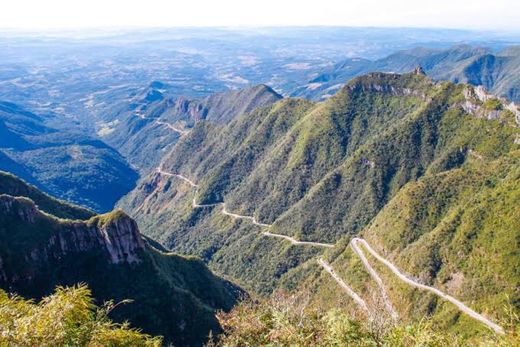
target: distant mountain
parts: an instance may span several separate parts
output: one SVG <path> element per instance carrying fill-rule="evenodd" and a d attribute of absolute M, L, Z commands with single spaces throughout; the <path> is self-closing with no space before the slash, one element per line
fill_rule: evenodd
<path fill-rule="evenodd" d="M 215 316 L 215 310 L 229 310 L 241 292 L 236 286 L 212 274 L 200 260 L 182 257 L 165 251 L 141 236 L 135 222 L 120 210 L 102 215 L 94 215 L 86 210 L 63 203 L 41 192 L 15 177 L 1 173 L 0 178 L 0 260 L 0 288 L 25 297 L 38 299 L 53 292 L 55 286 L 68 286 L 80 283 L 87 283 L 98 303 L 108 300 L 120 301 L 130 299 L 130 303 L 118 305 L 110 315 L 118 321 L 129 320 L 132 326 L 154 335 L 164 335 L 166 343 L 173 343 L 177 346 L 200 346 L 205 342 L 210 331 L 217 332 L 221 330 Z M 68 216 L 74 219 L 63 219 L 58 217 Z"/>
<path fill-rule="evenodd" d="M 42 116 L 34 114 L 14 104 L 7 102 L 0 102 L 0 169 L 9 171 L 36 185 L 41 189 L 58 197 L 84 205 L 99 211 L 106 211 L 111 209 L 119 198 L 133 188 L 138 175 L 117 152 L 102 142 L 83 133 L 64 126 L 59 128 L 47 125 L 56 121 L 53 116 Z"/>
<path fill-rule="evenodd" d="M 353 236 L 362 235 L 380 252 L 390 258 L 409 274 L 464 300 L 494 318 L 503 317 L 502 305 L 512 304 L 516 313 L 520 311 L 517 289 L 519 278 L 513 271 L 520 260 L 514 244 L 505 245 L 506 241 L 519 239 L 516 214 L 518 203 L 518 165 L 520 110 L 505 100 L 485 93 L 482 88 L 448 82 L 434 83 L 418 69 L 414 73 L 398 74 L 372 73 L 354 79 L 326 102 L 314 103 L 303 99 L 287 98 L 239 117 L 224 127 L 202 121 L 176 144 L 159 170 L 142 179 L 135 190 L 120 202 L 120 206 L 136 218 L 145 233 L 179 252 L 199 255 L 213 268 L 238 280 L 251 290 L 269 294 L 278 287 L 311 289 L 323 306 L 348 301 L 343 288 L 317 264 L 320 258 L 328 259 L 341 276 L 358 288 L 364 297 L 370 297 L 377 288 L 348 245 Z M 404 320 L 431 315 L 440 322 L 449 322 L 452 327 L 472 334 L 483 327 L 434 295 L 421 295 L 394 279 L 391 294 Z M 342 270 L 348 260 L 358 267 L 347 273 Z M 326 301 L 333 296 L 339 300 Z"/>
<path fill-rule="evenodd" d="M 117 149 L 134 165 L 144 172 L 156 167 L 168 149 L 177 142 L 180 137 L 188 133 L 197 122 L 204 120 L 221 124 L 226 124 L 236 117 L 249 112 L 258 107 L 270 105 L 283 98 L 268 86 L 262 85 L 236 91 L 229 91 L 213 94 L 200 100 L 169 96 L 163 83 L 156 81 L 134 98 L 130 104 L 125 106 L 111 117 L 109 123 L 104 123 L 98 133 L 102 139 Z"/>
<path fill-rule="evenodd" d="M 296 96 L 301 96 L 318 100 L 328 97 L 336 92 L 347 81 L 355 77 L 366 73 L 375 71 L 400 73 L 412 70 L 415 66 L 422 66 L 428 76 L 436 80 L 449 80 L 455 82 L 462 82 L 484 87 L 490 92 L 520 103 L 520 47 L 516 46 L 505 49 L 496 53 L 489 49 L 463 45 L 445 49 L 419 48 L 401 51 L 379 60 L 372 61 L 364 59 L 349 58 L 325 70 L 307 84 L 294 90 L 291 95 Z"/>

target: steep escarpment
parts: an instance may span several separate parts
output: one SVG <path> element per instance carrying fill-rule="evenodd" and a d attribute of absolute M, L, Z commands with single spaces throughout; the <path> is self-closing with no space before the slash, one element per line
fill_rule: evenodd
<path fill-rule="evenodd" d="M 60 220 L 39 210 L 32 200 L 24 197 L 13 197 L 5 194 L 0 196 L 0 206 L 2 210 L 2 225 L 14 225 L 17 221 L 39 230 L 38 235 L 24 239 L 16 239 L 20 241 L 13 250 L 4 249 L 4 262 L 17 255 L 26 254 L 31 260 L 20 274 L 19 268 L 16 272 L 8 266 L 5 270 L 13 273 L 6 278 L 11 285 L 16 286 L 16 278 L 34 278 L 38 272 L 38 264 L 46 264 L 77 253 L 101 252 L 108 263 L 113 264 L 139 262 L 138 253 L 143 250 L 145 246 L 135 222 L 123 213 L 119 211 L 106 215 L 93 217 L 87 221 L 78 221 Z M 59 224 L 61 228 L 53 228 L 53 224 Z M 9 235 L 7 235 L 9 244 Z"/>
<path fill-rule="evenodd" d="M 326 102 L 316 104 L 298 99 L 286 99 L 238 118 L 225 127 L 202 123 L 175 146 L 158 171 L 143 179 L 134 192 L 121 201 L 121 206 L 136 218 L 145 232 L 178 251 L 203 257 L 210 266 L 239 280 L 247 287 L 262 293 L 268 293 L 279 287 L 296 288 L 321 273 L 316 258 L 327 249 L 332 260 L 340 254 L 353 236 L 366 233 L 371 222 L 411 184 L 452 173 L 467 167 L 475 160 L 501 160 L 518 150 L 518 123 L 509 103 L 496 97 L 479 97 L 480 91 L 470 86 L 446 82 L 434 83 L 419 71 L 407 75 L 371 73 L 354 80 Z M 473 274 L 470 281 L 491 291 L 504 287 L 491 279 L 484 282 Z M 449 192 L 441 193 L 438 204 L 445 207 L 451 202 Z M 488 244 L 478 250 L 491 257 L 497 250 Z M 357 268 L 351 281 L 362 283 L 365 275 Z M 280 234 L 302 241 L 314 241 L 320 244 L 289 242 L 292 238 L 281 238 Z M 517 255 L 508 254 L 500 259 L 503 266 Z M 418 217 L 422 222 L 431 221 L 426 213 Z M 479 183 L 470 180 L 475 193 Z M 447 261 L 456 268 L 454 257 Z M 455 247 L 444 252 L 459 252 Z M 463 198 L 453 193 L 457 202 Z M 467 294 L 470 301 L 477 294 Z M 374 247 L 378 246 L 377 238 L 373 238 Z M 416 297 L 403 295 L 415 302 Z M 437 284 L 433 275 L 428 280 Z"/>
<path fill-rule="evenodd" d="M 40 298 L 52 292 L 56 286 L 68 286 L 80 283 L 87 283 L 98 303 L 108 300 L 120 301 L 130 299 L 130 303 L 118 306 L 111 314 L 118 321 L 129 320 L 132 326 L 143 329 L 147 333 L 164 336 L 166 341 L 182 346 L 202 345 L 210 331 L 217 332 L 221 329 L 215 317 L 216 310 L 227 310 L 232 307 L 241 291 L 234 285 L 212 274 L 199 259 L 187 258 L 159 250 L 141 236 L 136 223 L 122 211 L 116 211 L 103 215 L 97 215 L 85 220 L 74 220 L 62 219 L 41 211 L 31 199 L 3 194 L 0 198 L 0 236 L 2 240 L 0 247 L 0 288 L 30 298 Z"/>

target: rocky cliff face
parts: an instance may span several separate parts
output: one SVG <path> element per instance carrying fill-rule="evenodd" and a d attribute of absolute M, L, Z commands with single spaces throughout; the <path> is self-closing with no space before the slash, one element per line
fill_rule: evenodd
<path fill-rule="evenodd" d="M 485 118 L 489 120 L 500 119 L 501 116 L 504 110 L 511 112 L 516 123 L 520 125 L 520 107 L 513 102 L 510 102 L 504 98 L 499 97 L 489 93 L 482 86 L 474 87 L 468 85 L 464 91 L 464 101 L 462 105 L 463 109 L 470 114 L 480 118 Z"/>
<path fill-rule="evenodd" d="M 134 221 L 121 211 L 116 211 L 109 214 L 94 217 L 86 221 L 63 220 L 47 214 L 39 210 L 32 200 L 25 198 L 6 195 L 0 195 L 0 222 L 5 227 L 14 223 L 27 229 L 33 228 L 41 231 L 41 235 L 28 235 L 19 241 L 21 247 L 17 247 L 17 257 L 10 257 L 9 251 L 0 262 L 0 282 L 12 283 L 23 277 L 31 279 L 36 275 L 40 264 L 56 261 L 68 256 L 93 252 L 106 258 L 107 262 L 111 264 L 125 263 L 129 264 L 141 262 L 140 253 L 145 249 L 145 244 Z M 11 270 L 20 266 L 25 269 L 22 273 Z"/>
<path fill-rule="evenodd" d="M 408 83 L 412 75 L 425 76 L 422 68 L 418 67 L 413 73 L 408 75 L 408 78 L 402 78 L 403 75 L 383 73 L 371 73 L 359 78 L 354 79 L 345 86 L 345 90 L 360 94 L 375 93 L 380 93 L 397 97 L 410 96 L 418 97 L 424 100 L 428 99 L 426 95 L 429 87 L 433 86 L 433 82 L 425 78 L 419 78 L 425 81 L 425 85 L 414 85 L 414 83 Z"/>
<path fill-rule="evenodd" d="M 149 334 L 164 336 L 166 345 L 185 346 L 200 346 L 205 342 L 210 331 L 219 332 L 220 327 L 215 315 L 216 310 L 230 310 L 241 291 L 234 285 L 212 274 L 200 260 L 169 253 L 162 247 L 141 236 L 135 222 L 122 211 L 115 211 L 107 214 L 91 216 L 84 219 L 66 219 L 62 216 L 80 217 L 85 215 L 84 211 L 42 194 L 15 177 L 0 175 L 0 289 L 28 298 L 38 300 L 54 291 L 56 286 L 70 286 L 85 282 L 91 290 L 96 302 L 132 300 L 129 304 L 119 306 L 111 315 L 116 322 L 128 321 L 132 327 L 141 329 Z M 19 192 L 25 191 L 30 193 L 30 198 L 4 194 L 8 189 Z M 63 218 L 49 214 L 58 211 Z"/>

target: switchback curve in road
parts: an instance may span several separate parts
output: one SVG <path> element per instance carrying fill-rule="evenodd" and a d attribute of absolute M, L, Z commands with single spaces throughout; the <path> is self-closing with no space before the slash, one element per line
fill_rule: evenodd
<path fill-rule="evenodd" d="M 350 245 L 354 251 L 360 258 L 365 267 L 380 289 L 388 311 L 389 311 L 394 319 L 397 319 L 397 313 L 393 307 L 387 294 L 383 281 L 367 260 L 359 244 L 360 244 L 373 256 L 382 263 L 402 281 L 414 287 L 429 291 L 442 298 L 452 303 L 456 306 L 463 312 L 487 326 L 499 334 L 504 334 L 504 329 L 495 323 L 470 308 L 460 301 L 436 288 L 422 284 L 410 278 L 402 273 L 396 266 L 386 259 L 378 254 L 364 239 L 358 238 L 352 238 Z M 330 265 L 320 258 L 318 262 L 354 300 L 359 305 L 368 313 L 368 308 L 364 300 L 349 287 L 334 271 Z M 213 207 L 218 205 L 222 205 L 222 213 L 236 219 L 245 219 L 249 220 L 255 225 L 265 228 L 270 228 L 271 224 L 260 223 L 254 217 L 237 214 L 227 211 L 224 202 L 209 204 L 197 204 L 194 197 L 192 204 L 195 208 Z M 285 235 L 272 233 L 268 231 L 263 231 L 262 235 L 269 237 L 281 238 L 290 242 L 294 245 L 304 245 L 320 247 L 332 248 L 336 245 L 324 243 L 305 241 L 299 241 L 289 236 Z M 172 177 L 177 177 L 185 181 L 193 187 L 198 188 L 198 185 L 185 176 L 166 172 L 159 165 L 157 173 Z"/>
<path fill-rule="evenodd" d="M 499 334 L 504 334 L 504 329 L 495 323 L 470 308 L 460 301 L 434 287 L 422 284 L 410 278 L 402 273 L 396 266 L 376 252 L 364 239 L 358 238 L 354 238 L 352 241 L 361 243 L 369 253 L 382 263 L 402 281 L 414 287 L 429 291 L 442 298 L 450 302 L 459 308 L 463 312 L 487 326 Z"/>
<path fill-rule="evenodd" d="M 371 265 L 368 260 L 365 256 L 362 249 L 357 245 L 358 239 L 351 239 L 350 246 L 360 259 L 372 278 L 377 284 L 380 290 L 385 306 L 387 310 L 390 314 L 394 321 L 398 319 L 398 315 L 392 304 L 390 299 L 387 294 L 386 289 L 382 280 L 379 275 Z"/>

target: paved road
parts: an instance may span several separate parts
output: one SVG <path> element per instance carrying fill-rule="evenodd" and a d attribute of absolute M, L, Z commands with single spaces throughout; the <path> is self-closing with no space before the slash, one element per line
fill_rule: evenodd
<path fill-rule="evenodd" d="M 358 239 L 353 239 L 350 243 L 350 245 L 353 250 L 358 256 L 361 260 L 364 266 L 377 284 L 379 288 L 385 305 L 387 310 L 390 314 L 394 321 L 398 319 L 398 315 L 393 306 L 390 299 L 387 294 L 386 289 L 382 280 L 378 274 L 375 270 L 371 265 L 365 256 L 362 250 L 358 245 Z"/>
<path fill-rule="evenodd" d="M 446 300 L 456 305 L 459 309 L 473 318 L 481 322 L 499 334 L 504 334 L 503 328 L 488 319 L 465 305 L 465 304 L 451 296 L 441 291 L 436 288 L 419 283 L 403 274 L 396 266 L 389 261 L 378 254 L 364 239 L 358 238 L 354 238 L 351 242 L 362 244 L 369 253 L 386 266 L 400 279 L 412 286 L 429 291 Z"/>
<path fill-rule="evenodd" d="M 189 131 L 184 130 L 177 128 L 171 124 L 169 123 L 158 120 L 156 120 L 155 123 L 159 125 L 165 126 L 172 130 L 181 134 L 181 135 L 185 135 L 189 134 Z"/>
<path fill-rule="evenodd" d="M 334 244 L 322 243 L 318 242 L 304 241 L 299 241 L 289 236 L 285 235 L 272 233 L 266 231 L 262 233 L 262 234 L 269 237 L 282 238 L 290 242 L 294 245 L 312 246 L 319 247 L 334 248 L 335 246 Z"/>
<path fill-rule="evenodd" d="M 174 131 L 182 135 L 186 135 L 189 134 L 190 131 L 180 129 L 176 127 L 171 124 L 157 119 L 154 123 L 161 126 L 165 126 Z M 135 116 L 139 117 L 139 118 L 144 120 L 147 119 L 154 119 L 153 117 L 149 118 L 143 115 L 139 109 L 137 112 L 136 110 Z"/>
<path fill-rule="evenodd" d="M 498 333 L 503 334 L 504 332 L 503 328 L 465 305 L 460 301 L 436 288 L 422 284 L 412 279 L 401 273 L 399 269 L 389 261 L 378 254 L 364 239 L 358 238 L 353 238 L 350 243 L 353 250 L 360 258 L 365 267 L 380 289 L 386 307 L 393 319 L 397 319 L 398 315 L 392 305 L 383 282 L 379 275 L 370 264 L 364 254 L 362 247 L 364 247 L 369 253 L 386 266 L 401 280 L 416 288 L 427 290 L 452 303 L 469 316 L 481 322 Z M 366 304 L 334 271 L 330 265 L 320 258 L 318 262 L 335 280 L 347 293 L 359 305 L 367 312 L 369 312 Z M 227 211 L 224 202 L 209 204 L 197 204 L 194 197 L 192 204 L 194 208 L 198 208 L 213 207 L 218 205 L 222 205 L 222 213 L 236 219 L 245 219 L 249 220 L 255 225 L 265 228 L 269 228 L 273 225 L 258 222 L 254 217 L 237 214 Z M 265 231 L 261 234 L 267 237 L 281 238 L 290 242 L 294 245 L 299 245 L 332 248 L 336 246 L 332 244 L 316 242 L 299 241 L 290 236 L 272 233 L 268 231 Z M 198 188 L 198 185 L 183 175 L 170 173 L 163 171 L 160 165 L 156 171 L 163 175 L 180 178 L 189 184 L 193 187 Z"/>
<path fill-rule="evenodd" d="M 333 278 L 345 291 L 370 317 L 370 312 L 366 303 L 362 298 L 337 275 L 333 269 L 327 262 L 320 258 L 318 262 Z"/>

